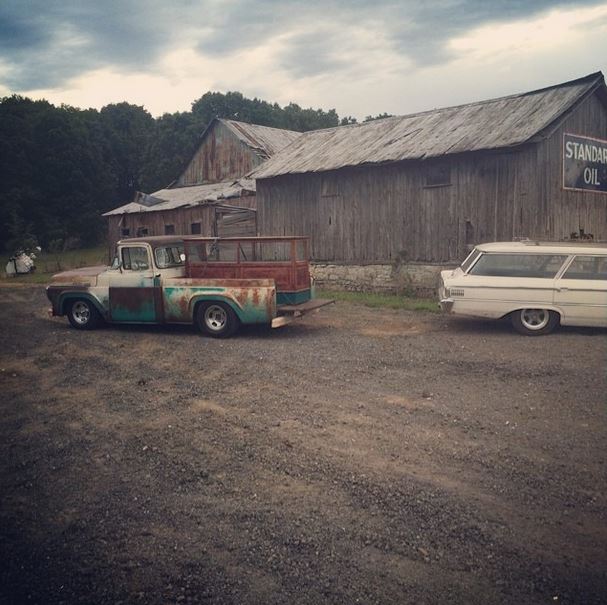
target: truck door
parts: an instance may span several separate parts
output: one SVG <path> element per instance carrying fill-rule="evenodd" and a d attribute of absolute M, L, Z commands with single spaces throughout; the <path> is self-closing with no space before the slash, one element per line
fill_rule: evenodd
<path fill-rule="evenodd" d="M 154 322 L 158 320 L 158 312 L 155 291 L 155 274 L 148 247 L 140 245 L 122 246 L 119 251 L 120 271 L 112 274 L 109 286 L 109 300 L 111 320 L 117 322 Z"/>

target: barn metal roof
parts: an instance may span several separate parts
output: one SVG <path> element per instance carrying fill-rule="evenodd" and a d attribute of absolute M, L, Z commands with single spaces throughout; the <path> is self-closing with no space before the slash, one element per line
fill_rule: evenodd
<path fill-rule="evenodd" d="M 159 190 L 149 195 L 138 191 L 134 201 L 103 214 L 103 216 L 121 215 L 130 213 L 153 212 L 171 210 L 178 208 L 195 206 L 220 202 L 223 200 L 237 198 L 247 194 L 255 192 L 255 181 L 248 179 L 239 179 L 241 180 Z"/>
<path fill-rule="evenodd" d="M 259 155 L 265 159 L 270 158 L 295 140 L 300 137 L 302 133 L 294 131 L 247 123 L 231 120 L 216 118 L 216 120 L 222 123 L 234 133 L 242 142 L 253 150 Z M 205 132 L 205 133 L 213 126 L 213 120 Z"/>
<path fill-rule="evenodd" d="M 534 91 L 495 99 L 363 123 L 304 133 L 287 147 L 249 174 L 251 178 L 260 179 L 290 174 L 327 171 L 347 167 L 410 160 L 417 160 L 465 152 L 512 147 L 541 138 L 545 130 L 588 94 L 599 88 L 603 99 L 606 95 L 605 83 L 601 71 L 576 80 Z"/>

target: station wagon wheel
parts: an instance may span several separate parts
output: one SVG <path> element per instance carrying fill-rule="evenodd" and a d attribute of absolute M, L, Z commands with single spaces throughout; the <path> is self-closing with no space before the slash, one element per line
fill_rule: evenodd
<path fill-rule="evenodd" d="M 556 312 L 545 309 L 522 309 L 511 313 L 511 321 L 514 328 L 520 333 L 524 335 L 535 336 L 551 333 L 559 323 L 560 317 Z"/>
<path fill-rule="evenodd" d="M 70 304 L 67 314 L 70 324 L 76 329 L 87 330 L 93 329 L 99 325 L 102 319 L 100 314 L 94 305 L 89 300 L 83 299 L 77 299 L 70 303 Z"/>
<path fill-rule="evenodd" d="M 201 303 L 197 308 L 196 317 L 196 323 L 201 331 L 213 337 L 220 338 L 229 337 L 235 332 L 239 325 L 239 321 L 233 309 L 227 304 L 220 302 Z"/>

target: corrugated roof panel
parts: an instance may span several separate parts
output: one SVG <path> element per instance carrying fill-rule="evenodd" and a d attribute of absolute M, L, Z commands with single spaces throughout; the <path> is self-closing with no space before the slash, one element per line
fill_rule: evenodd
<path fill-rule="evenodd" d="M 247 192 L 255 192 L 255 181 L 248 179 L 242 179 L 235 181 L 158 190 L 150 195 L 162 201 L 151 206 L 142 204 L 135 201 L 103 214 L 103 216 L 110 216 L 130 213 L 153 212 L 176 209 L 182 207 L 190 207 L 240 197 Z"/>

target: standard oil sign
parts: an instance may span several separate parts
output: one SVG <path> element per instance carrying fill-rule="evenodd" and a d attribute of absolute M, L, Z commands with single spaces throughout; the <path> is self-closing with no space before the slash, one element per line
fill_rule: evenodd
<path fill-rule="evenodd" d="M 565 189 L 570 189 L 601 192 L 607 193 L 607 141 L 599 139 L 568 134 L 563 134 L 563 185 Z"/>

